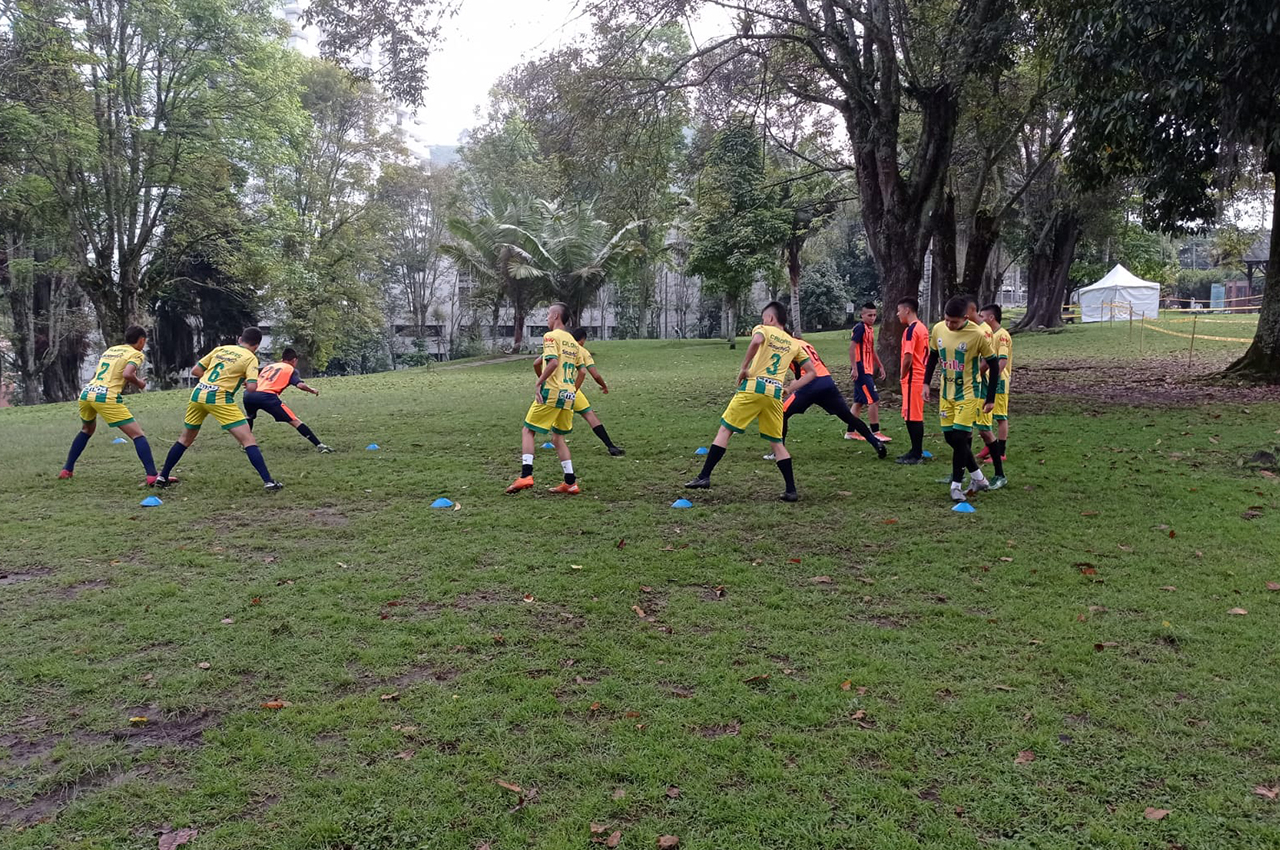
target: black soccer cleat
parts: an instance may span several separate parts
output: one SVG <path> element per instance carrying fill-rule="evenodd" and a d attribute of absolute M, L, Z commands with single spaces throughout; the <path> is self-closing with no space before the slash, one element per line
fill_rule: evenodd
<path fill-rule="evenodd" d="M 780 501 L 787 502 L 799 502 L 799 497 L 798 492 L 793 490 L 787 490 L 779 498 Z"/>
<path fill-rule="evenodd" d="M 710 477 L 703 477 L 699 476 L 684 484 L 685 489 L 709 489 L 711 485 Z"/>
<path fill-rule="evenodd" d="M 887 449 L 884 443 L 877 441 L 875 448 L 878 460 L 884 460 L 887 456 Z"/>
<path fill-rule="evenodd" d="M 906 465 L 920 465 L 924 460 L 922 456 L 911 453 L 907 453 L 896 458 L 896 463 Z"/>
<path fill-rule="evenodd" d="M 625 455 L 625 451 L 622 447 L 614 446 L 608 449 L 609 454 L 616 457 Z"/>

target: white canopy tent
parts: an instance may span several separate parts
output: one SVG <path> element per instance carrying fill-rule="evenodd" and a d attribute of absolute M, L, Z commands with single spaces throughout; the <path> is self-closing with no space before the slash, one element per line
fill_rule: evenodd
<path fill-rule="evenodd" d="M 1130 272 L 1122 265 L 1117 264 L 1110 272 L 1097 282 L 1078 291 L 1077 299 L 1081 309 L 1081 320 L 1085 323 L 1106 321 L 1113 318 L 1127 320 L 1132 313 L 1133 318 L 1158 318 L 1160 291 L 1159 284 L 1141 279 Z"/>

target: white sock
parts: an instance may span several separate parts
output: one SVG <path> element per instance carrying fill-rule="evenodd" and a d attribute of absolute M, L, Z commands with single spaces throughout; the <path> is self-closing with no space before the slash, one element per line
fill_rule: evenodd
<path fill-rule="evenodd" d="M 985 480 L 984 476 L 981 469 L 973 471 L 970 475 L 971 481 L 978 482 Z"/>
<path fill-rule="evenodd" d="M 567 475 L 574 473 L 572 460 L 561 460 L 562 471 Z"/>
<path fill-rule="evenodd" d="M 522 454 L 521 459 L 522 465 L 532 465 L 534 461 L 534 454 Z"/>

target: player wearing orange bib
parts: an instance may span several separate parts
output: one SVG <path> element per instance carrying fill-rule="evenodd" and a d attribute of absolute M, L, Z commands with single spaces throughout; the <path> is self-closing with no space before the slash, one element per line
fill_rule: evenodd
<path fill-rule="evenodd" d="M 63 480 L 72 478 L 75 464 L 96 429 L 96 420 L 100 415 L 111 428 L 116 428 L 132 440 L 137 454 L 145 469 L 147 485 L 154 484 L 157 477 L 149 442 L 123 401 L 122 387 L 128 382 L 141 390 L 146 389 L 146 382 L 137 372 L 146 361 L 142 352 L 146 342 L 145 330 L 138 326 L 130 326 L 125 332 L 125 344 L 111 347 L 100 355 L 98 367 L 91 382 L 83 388 L 79 400 L 79 412 L 82 428 L 74 439 L 65 464 L 58 477 Z"/>
<path fill-rule="evenodd" d="M 891 438 L 880 432 L 879 419 L 879 394 L 874 382 L 874 375 L 878 369 L 880 379 L 884 380 L 886 376 L 884 368 L 875 350 L 874 325 L 879 312 L 873 303 L 868 302 L 861 308 L 861 321 L 853 328 L 849 349 L 850 375 L 854 382 L 854 402 L 850 410 L 855 417 L 860 416 L 863 406 L 869 407 L 870 428 L 880 442 L 890 442 Z M 845 439 L 866 439 L 859 434 L 846 432 Z"/>
<path fill-rule="evenodd" d="M 260 370 L 256 391 L 245 393 L 244 400 L 249 427 L 252 431 L 258 412 L 266 412 L 279 422 L 287 422 L 314 445 L 320 453 L 332 453 L 332 449 L 319 441 L 316 436 L 281 399 L 282 392 L 291 386 L 318 397 L 320 393 L 301 380 L 296 368 L 298 356 L 294 348 L 287 348 L 283 351 L 281 360 Z"/>
<path fill-rule="evenodd" d="M 923 462 L 924 410 L 924 376 L 927 364 L 929 347 L 929 332 L 918 316 L 918 300 L 908 297 L 900 300 L 897 305 L 898 319 L 904 327 L 901 343 L 900 383 L 903 401 L 902 414 L 911 442 L 911 449 L 905 454 L 897 458 L 897 463 L 915 465 Z"/>

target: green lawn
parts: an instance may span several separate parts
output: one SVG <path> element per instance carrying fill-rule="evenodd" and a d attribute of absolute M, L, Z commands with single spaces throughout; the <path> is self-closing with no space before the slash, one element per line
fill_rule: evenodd
<path fill-rule="evenodd" d="M 585 848 L 619 830 L 622 848 L 655 848 L 659 835 L 678 835 L 680 848 L 1274 848 L 1280 845 L 1280 803 L 1253 790 L 1280 787 L 1278 616 L 1280 612 L 1280 486 L 1246 461 L 1280 442 L 1280 403 L 1220 390 L 1209 404 L 1162 405 L 1147 376 L 1201 372 L 1242 346 L 1207 342 L 1188 371 L 1185 340 L 1149 333 L 1141 344 L 1119 325 L 1017 337 L 1008 489 L 977 497 L 975 515 L 953 514 L 942 483 L 950 465 L 931 419 L 927 446 L 940 461 L 914 469 L 881 462 L 817 409 L 793 422 L 791 441 L 802 502 L 778 504 L 781 480 L 755 433 L 737 439 L 692 510 L 671 510 L 713 435 L 743 350 L 703 341 L 601 343 L 592 347 L 614 393 L 587 392 L 627 457 L 612 459 L 584 426 L 570 440 L 585 494 L 573 500 L 544 493 L 560 471 L 550 450 L 537 453 L 537 490 L 508 498 L 501 491 L 518 470 L 518 427 L 530 393 L 530 366 L 516 363 L 315 381 L 325 395 L 289 399 L 335 455 L 321 456 L 283 424 L 258 427 L 266 460 L 288 489 L 268 496 L 233 441 L 209 427 L 178 468 L 183 483 L 147 510 L 134 451 L 101 427 L 69 483 L 54 479 L 77 425 L 73 405 L 1 410 L 0 625 L 0 847 L 154 848 L 163 826 L 197 829 L 196 850 L 240 848 Z M 185 398 L 174 391 L 129 400 L 161 459 L 180 427 Z M 843 362 L 844 335 L 814 337 L 831 365 Z M 897 412 L 885 411 L 884 430 L 906 442 Z M 458 511 L 428 508 L 439 495 L 457 501 Z"/>

